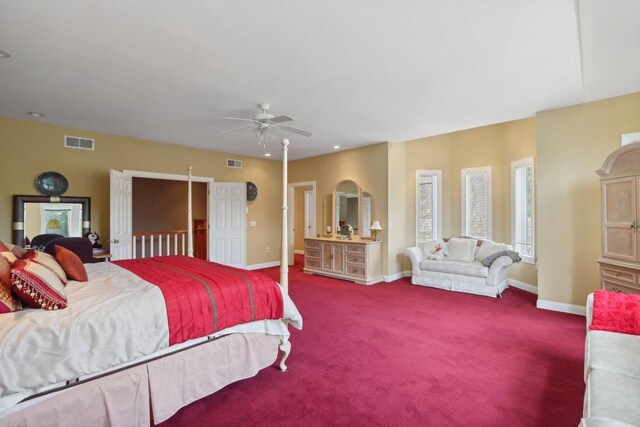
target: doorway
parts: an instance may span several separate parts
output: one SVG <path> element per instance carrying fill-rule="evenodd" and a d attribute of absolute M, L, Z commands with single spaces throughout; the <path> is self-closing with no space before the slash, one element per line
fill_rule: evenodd
<path fill-rule="evenodd" d="M 304 254 L 304 241 L 305 237 L 316 237 L 316 181 L 306 181 L 308 182 L 289 183 L 288 202 L 289 212 L 288 219 L 289 229 L 288 233 L 289 239 L 289 265 L 295 264 L 295 254 Z"/>

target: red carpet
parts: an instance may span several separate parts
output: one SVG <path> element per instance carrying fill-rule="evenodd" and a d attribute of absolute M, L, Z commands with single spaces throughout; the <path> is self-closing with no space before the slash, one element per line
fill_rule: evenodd
<path fill-rule="evenodd" d="M 305 319 L 303 332 L 292 329 L 292 353 L 287 362 L 289 369 L 284 374 L 274 367 L 263 370 L 256 377 L 236 383 L 183 409 L 163 425 L 190 426 L 375 426 L 577 426 L 581 417 L 584 386 L 582 378 L 585 329 L 583 317 L 535 309 L 536 296 L 513 288 L 506 290 L 501 300 L 410 285 L 409 278 L 367 287 L 325 277 L 305 275 L 301 271 L 301 257 L 296 256 L 297 265 L 290 270 L 290 294 Z M 279 276 L 278 267 L 263 271 L 275 278 Z"/>

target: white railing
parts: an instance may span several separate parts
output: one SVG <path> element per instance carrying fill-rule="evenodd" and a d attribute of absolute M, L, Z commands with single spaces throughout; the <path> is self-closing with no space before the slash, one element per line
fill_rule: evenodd
<path fill-rule="evenodd" d="M 136 232 L 132 233 L 132 248 L 133 258 L 141 258 L 168 255 L 186 255 L 186 242 L 187 230 L 169 230 L 167 231 L 141 232 Z"/>

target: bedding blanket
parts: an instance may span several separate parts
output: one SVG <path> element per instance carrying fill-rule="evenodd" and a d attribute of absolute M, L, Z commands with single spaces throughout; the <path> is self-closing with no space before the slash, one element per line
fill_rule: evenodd
<path fill-rule="evenodd" d="M 169 329 L 169 344 L 173 345 L 194 338 L 202 337 L 229 327 L 258 320 L 279 319 L 283 317 L 283 298 L 276 282 L 263 274 L 234 268 L 186 256 L 165 256 L 161 257 L 117 261 L 113 263 L 132 272 L 146 281 L 155 285 L 161 290 L 165 300 Z"/>
<path fill-rule="evenodd" d="M 50 311 L 30 309 L 0 315 L 0 417 L 3 410 L 29 395 L 60 383 L 113 369 L 176 348 L 184 348 L 199 340 L 235 333 L 260 333 L 285 337 L 289 335 L 287 324 L 301 329 L 302 319 L 295 305 L 277 283 L 259 274 L 181 257 L 162 257 L 136 261 L 85 264 L 89 278 L 88 282 L 69 281 L 65 289 L 69 304 L 65 310 Z M 169 347 L 173 342 L 188 341 Z M 175 323 L 182 316 L 183 325 Z M 131 271 L 136 269 L 145 279 Z M 188 339 L 199 335 L 203 338 Z"/>

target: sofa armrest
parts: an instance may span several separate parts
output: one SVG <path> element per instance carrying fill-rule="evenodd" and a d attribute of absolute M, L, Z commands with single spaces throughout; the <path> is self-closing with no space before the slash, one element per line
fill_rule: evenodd
<path fill-rule="evenodd" d="M 500 256 L 493 262 L 489 268 L 487 279 L 487 285 L 497 285 L 504 281 L 507 277 L 509 267 L 513 264 L 513 260 L 508 256 Z"/>
<path fill-rule="evenodd" d="M 422 250 L 418 247 L 412 247 L 405 249 L 404 254 L 410 258 L 412 265 L 412 276 L 420 276 L 419 262 L 423 260 L 423 255 Z"/>

